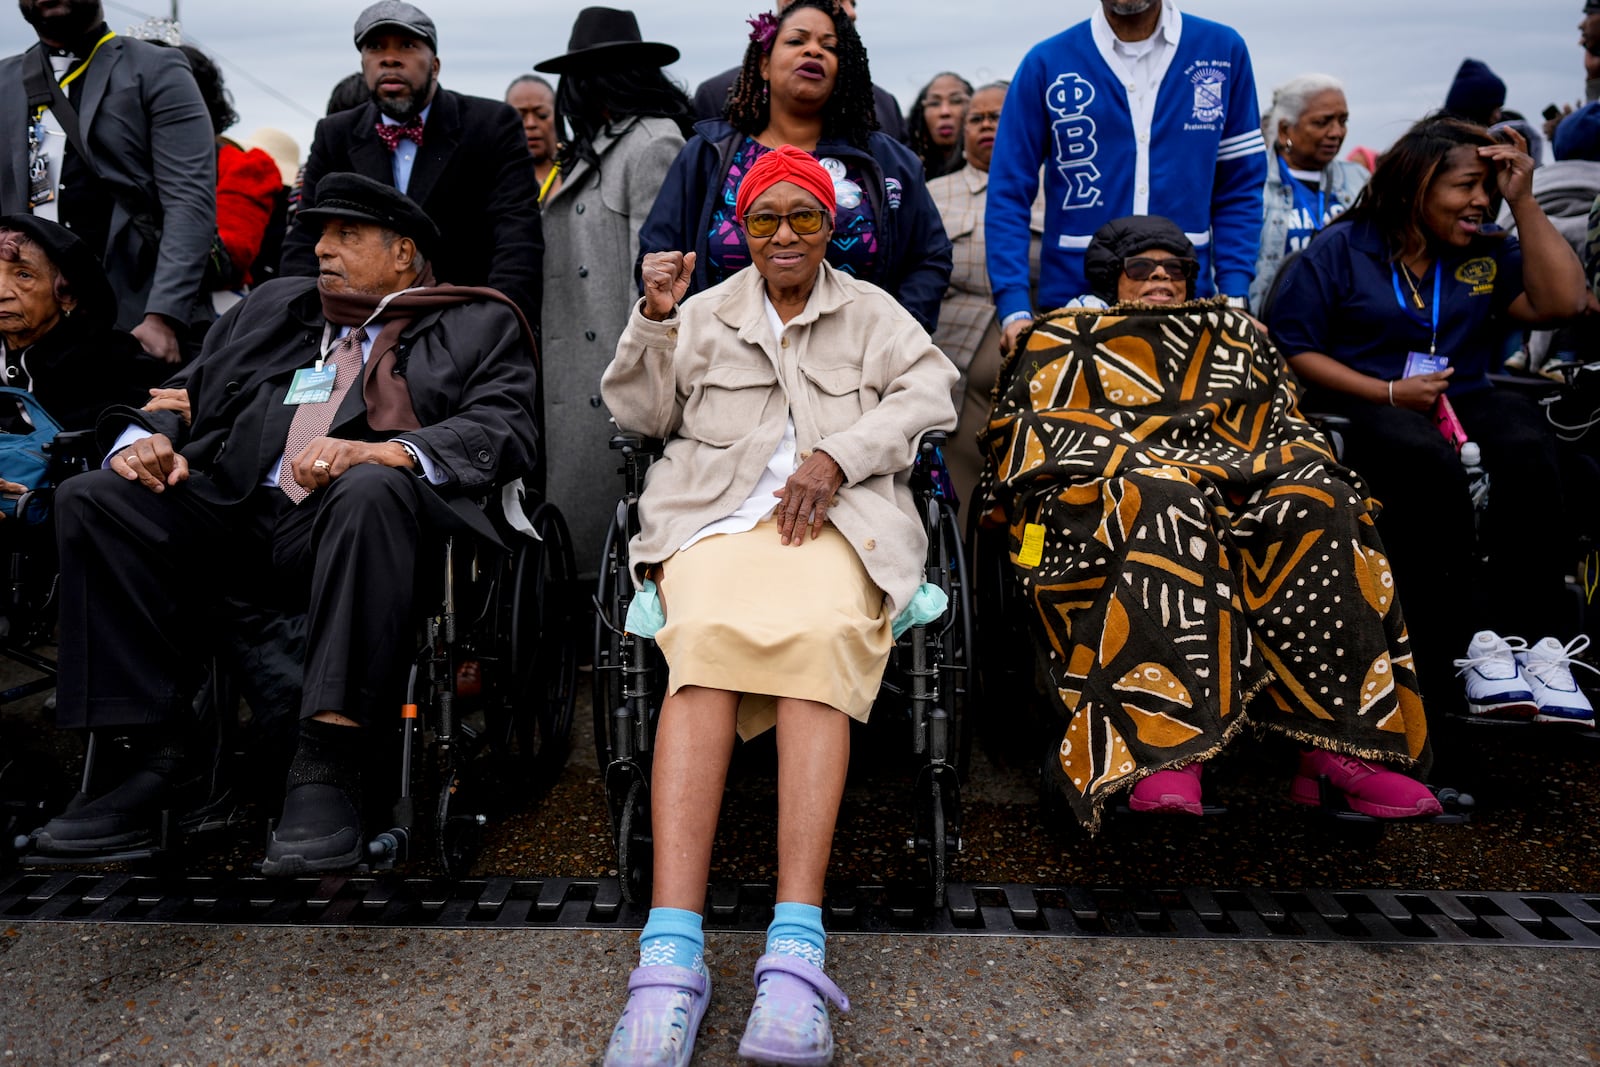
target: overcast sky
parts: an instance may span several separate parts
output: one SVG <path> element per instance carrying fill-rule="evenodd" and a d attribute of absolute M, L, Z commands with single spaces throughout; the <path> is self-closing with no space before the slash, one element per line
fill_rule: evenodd
<path fill-rule="evenodd" d="M 1576 43 L 1582 0 L 1185 0 L 1181 10 L 1235 26 L 1249 45 L 1263 106 L 1273 86 L 1301 73 L 1325 71 L 1346 81 L 1353 120 L 1347 145 L 1387 146 L 1416 117 L 1440 105 L 1460 59 L 1470 56 L 1486 61 L 1509 85 L 1507 106 L 1534 117 L 1549 103 L 1581 99 L 1583 86 L 1582 54 Z M 220 59 L 242 120 L 232 134 L 242 139 L 260 125 L 284 128 L 306 149 L 333 82 L 359 67 L 350 31 L 363 0 L 179 0 L 184 34 Z M 860 0 L 858 27 L 869 50 L 874 80 L 908 103 L 931 74 L 951 68 L 976 83 L 1010 76 L 1028 46 L 1093 12 L 1095 0 Z M 457 91 L 499 98 L 510 79 L 563 50 L 580 3 L 569 0 L 422 0 L 439 27 L 442 84 Z M 645 38 L 675 44 L 683 58 L 669 72 L 688 87 L 738 62 L 756 0 L 642 0 L 634 6 Z M 107 21 L 119 32 L 147 15 L 168 15 L 171 0 L 106 0 Z M 33 41 L 30 29 L 12 9 L 0 14 L 0 54 L 19 51 Z"/>

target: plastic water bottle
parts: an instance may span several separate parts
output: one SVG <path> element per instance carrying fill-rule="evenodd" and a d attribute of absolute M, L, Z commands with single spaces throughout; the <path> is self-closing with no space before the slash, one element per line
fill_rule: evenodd
<path fill-rule="evenodd" d="M 1481 465 L 1481 450 L 1478 444 L 1469 440 L 1461 446 L 1459 455 L 1468 481 L 1469 495 L 1473 509 L 1474 533 L 1481 536 L 1483 520 L 1488 500 L 1490 485 L 1490 475 Z"/>

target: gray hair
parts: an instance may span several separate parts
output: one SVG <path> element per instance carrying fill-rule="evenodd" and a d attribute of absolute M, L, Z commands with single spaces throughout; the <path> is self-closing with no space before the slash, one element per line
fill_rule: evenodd
<path fill-rule="evenodd" d="M 1344 92 L 1346 86 L 1338 79 L 1328 74 L 1312 73 L 1299 76 L 1275 88 L 1272 95 L 1272 100 L 1263 123 L 1263 131 L 1269 145 L 1276 145 L 1281 121 L 1293 126 L 1300 119 L 1312 97 L 1330 90 Z"/>

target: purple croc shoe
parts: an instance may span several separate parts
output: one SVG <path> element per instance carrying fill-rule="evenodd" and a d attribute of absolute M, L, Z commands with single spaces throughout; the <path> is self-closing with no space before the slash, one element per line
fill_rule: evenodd
<path fill-rule="evenodd" d="M 739 1055 L 756 1063 L 789 1067 L 823 1067 L 832 1061 L 835 1048 L 825 1001 L 831 1001 L 842 1012 L 849 1012 L 849 1000 L 820 969 L 795 956 L 768 953 L 759 958 L 755 967 L 756 998 L 739 1047 Z"/>
<path fill-rule="evenodd" d="M 694 969 L 676 966 L 639 966 L 631 972 L 628 982 L 629 998 L 609 1041 L 603 1062 L 604 1067 L 686 1067 L 691 1058 L 698 1029 L 709 1004 L 711 993 L 710 979 Z"/>

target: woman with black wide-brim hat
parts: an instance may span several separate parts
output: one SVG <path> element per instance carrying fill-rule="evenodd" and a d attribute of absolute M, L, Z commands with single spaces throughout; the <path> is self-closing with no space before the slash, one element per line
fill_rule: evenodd
<path fill-rule="evenodd" d="M 679 58 L 672 45 L 643 40 L 633 11 L 591 6 L 577 14 L 566 53 L 535 64 L 536 71 L 561 75 L 556 95 L 557 110 L 567 127 L 558 161 L 563 183 L 545 198 L 542 216 L 545 240 L 543 326 L 549 495 L 570 522 L 580 573 L 594 574 L 612 507 L 604 494 L 594 492 L 593 470 L 608 457 L 609 420 L 599 397 L 599 383 L 638 296 L 633 269 L 638 256 L 638 234 L 666 174 L 691 129 L 692 111 L 688 97 L 661 69 Z"/>

